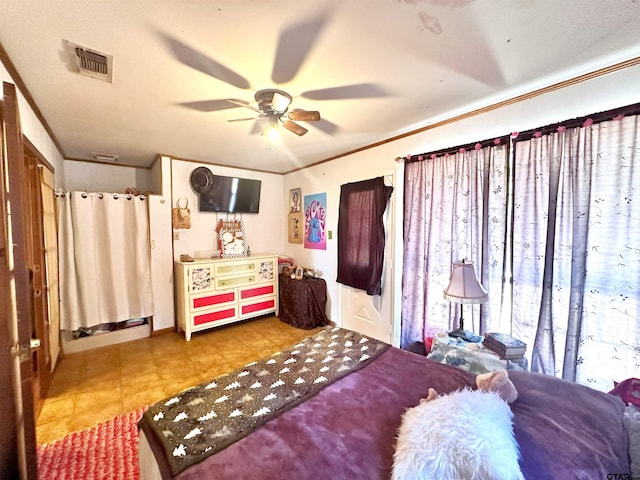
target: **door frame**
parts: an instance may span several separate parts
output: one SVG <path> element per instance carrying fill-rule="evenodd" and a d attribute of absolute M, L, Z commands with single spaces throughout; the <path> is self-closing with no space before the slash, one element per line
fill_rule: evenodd
<path fill-rule="evenodd" d="M 394 172 L 394 197 L 392 206 L 393 210 L 393 230 L 390 235 L 393 239 L 393 270 L 392 275 L 393 300 L 392 346 L 400 347 L 401 340 L 402 292 L 403 263 L 404 243 L 404 166 L 405 162 L 398 162 Z"/>
<path fill-rule="evenodd" d="M 6 415 L 1 430 L 0 444 L 3 444 L 0 473 L 7 473 L 9 478 L 19 478 L 23 480 L 37 480 L 37 462 L 35 425 L 32 382 L 33 365 L 30 344 L 32 336 L 32 308 L 29 272 L 26 261 L 26 246 L 25 206 L 28 201 L 23 183 L 25 177 L 23 140 L 18 107 L 17 91 L 15 85 L 3 81 L 3 95 L 0 107 L 0 122 L 2 126 L 0 157 L 0 199 L 0 208 L 3 214 L 0 245 L 0 285 L 2 304 L 2 350 L 10 353 L 2 355 L 0 369 L 11 372 L 11 385 L 9 389 L 14 415 Z"/>

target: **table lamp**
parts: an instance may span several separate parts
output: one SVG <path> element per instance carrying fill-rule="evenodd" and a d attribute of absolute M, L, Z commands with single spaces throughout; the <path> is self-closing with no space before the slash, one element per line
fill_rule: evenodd
<path fill-rule="evenodd" d="M 468 263 L 464 260 L 453 262 L 449 285 L 444 289 L 444 298 L 454 303 L 467 304 L 478 304 L 488 302 L 488 292 L 479 282 L 472 263 Z M 472 337 L 479 337 L 464 329 L 463 310 L 463 306 L 460 307 L 459 328 L 449 333 L 451 337 L 458 337 L 468 341 L 475 341 Z"/>

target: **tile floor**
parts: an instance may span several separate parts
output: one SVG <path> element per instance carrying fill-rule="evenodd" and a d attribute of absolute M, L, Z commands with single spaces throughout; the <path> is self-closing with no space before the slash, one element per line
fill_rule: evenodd
<path fill-rule="evenodd" d="M 294 328 L 282 322 L 276 317 L 265 317 L 194 334 L 190 342 L 185 341 L 183 334 L 172 333 L 69 355 L 62 358 L 56 368 L 49 392 L 36 423 L 37 440 L 39 444 L 49 443 L 72 432 L 90 427 L 113 417 L 153 403 L 187 388 L 289 346 L 306 337 L 318 332 L 320 328 L 305 330 Z"/>

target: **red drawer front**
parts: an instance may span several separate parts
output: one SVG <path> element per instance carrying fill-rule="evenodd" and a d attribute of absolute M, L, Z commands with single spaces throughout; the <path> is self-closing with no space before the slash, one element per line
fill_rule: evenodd
<path fill-rule="evenodd" d="M 232 308 L 210 313 L 194 316 L 194 325 L 199 325 L 212 322 L 221 320 L 231 318 L 235 316 L 235 308 Z"/>
<path fill-rule="evenodd" d="M 241 291 L 240 295 L 242 299 L 250 298 L 263 295 L 274 294 L 274 288 L 273 284 L 268 286 L 258 287 Z"/>
<path fill-rule="evenodd" d="M 271 299 L 266 301 L 248 305 L 241 306 L 241 312 L 243 315 L 249 313 L 265 310 L 272 309 L 275 307 L 275 300 Z"/>
<path fill-rule="evenodd" d="M 218 294 L 197 298 L 193 300 L 193 308 L 199 308 L 224 303 L 231 302 L 235 300 L 234 295 L 235 292 L 227 292 L 229 293 Z"/>

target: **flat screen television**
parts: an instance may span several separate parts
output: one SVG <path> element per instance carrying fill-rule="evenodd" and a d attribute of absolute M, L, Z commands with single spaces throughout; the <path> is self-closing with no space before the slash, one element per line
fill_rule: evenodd
<path fill-rule="evenodd" d="M 199 193 L 199 211 L 204 212 L 252 213 L 259 213 L 260 196 L 261 188 L 261 181 L 250 179 L 234 177 L 229 177 L 217 175 L 210 175 L 211 184 L 209 185 Z"/>

